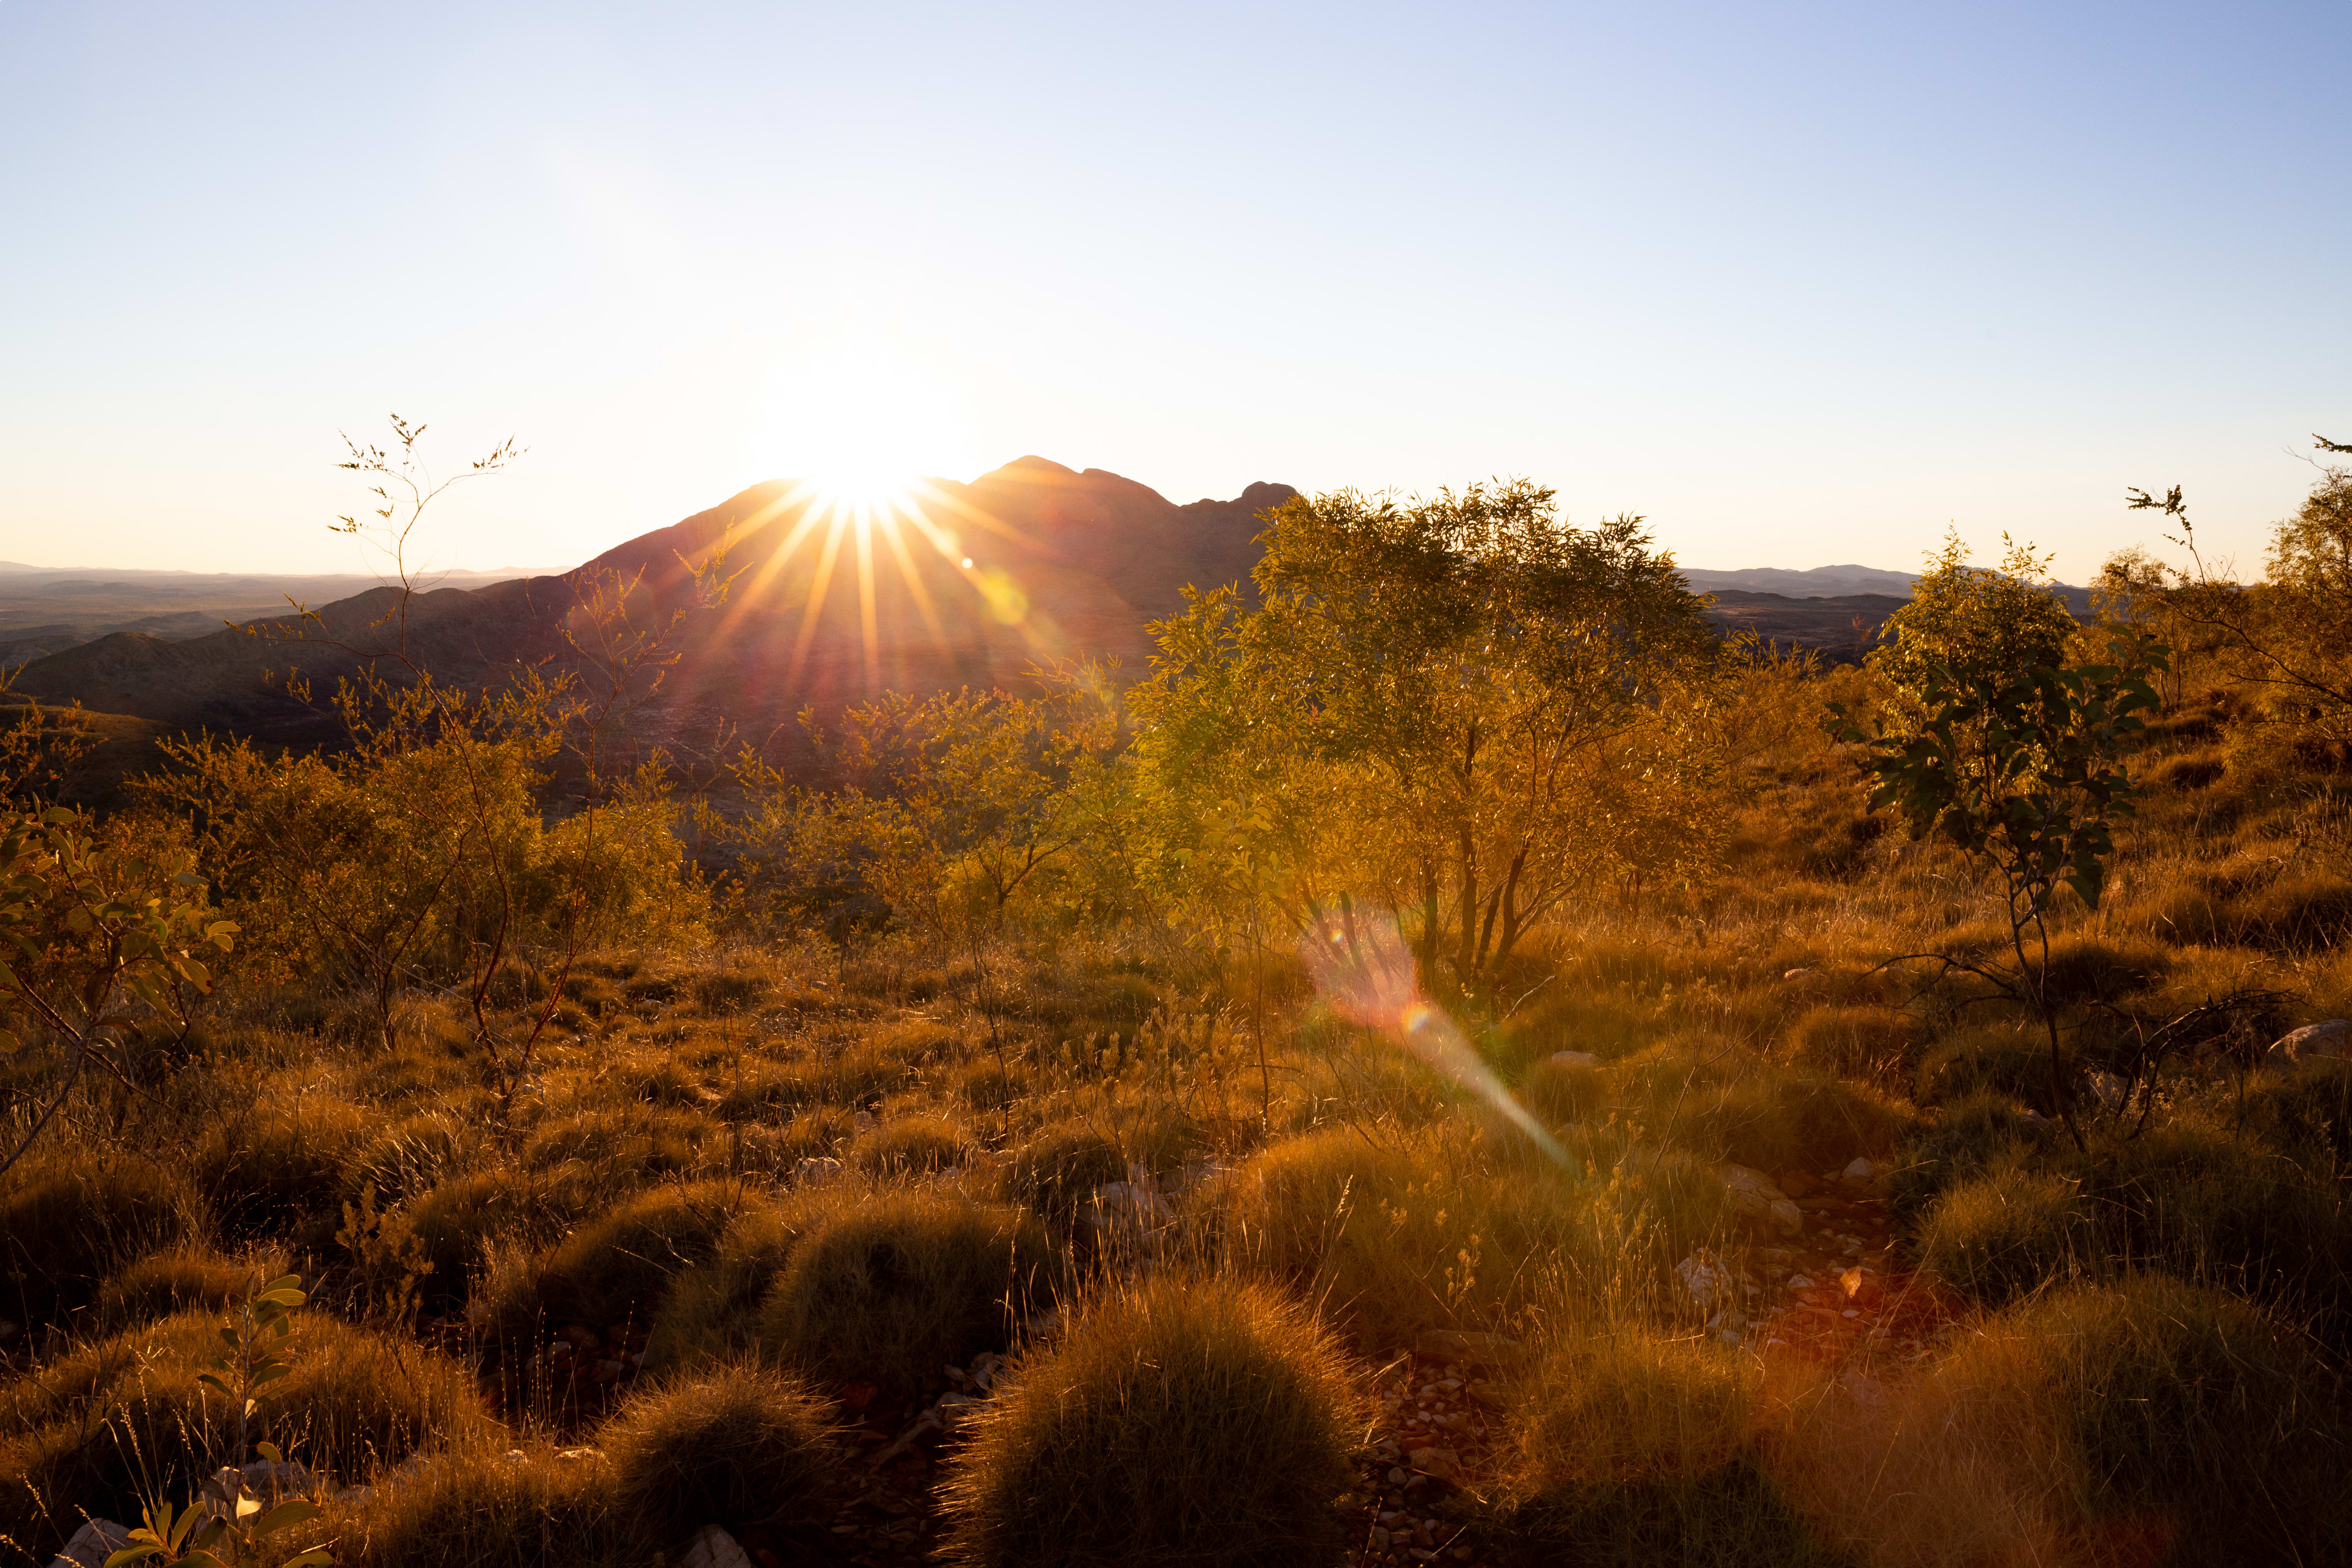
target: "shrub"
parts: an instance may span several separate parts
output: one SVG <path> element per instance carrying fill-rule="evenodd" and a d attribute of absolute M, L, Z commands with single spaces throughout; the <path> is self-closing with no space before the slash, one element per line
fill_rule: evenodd
<path fill-rule="evenodd" d="M 903 1394 L 928 1387 L 945 1363 L 961 1363 L 983 1350 L 1005 1348 L 1022 1319 L 1050 1297 L 1050 1247 L 1041 1226 L 1020 1209 L 968 1203 L 936 1192 L 887 1193 L 821 1218 L 795 1249 L 761 1310 L 758 1328 L 760 1342 L 785 1359 L 840 1381 L 865 1377 Z"/>
<path fill-rule="evenodd" d="M 856 1143 L 852 1153 L 859 1169 L 872 1175 L 898 1175 L 930 1173 L 962 1163 L 970 1150 L 959 1129 L 943 1118 L 929 1116 L 901 1116 L 884 1122 Z"/>
<path fill-rule="evenodd" d="M 1300 1310 L 1269 1293 L 1223 1281 L 1163 1277 L 1088 1310 L 1053 1350 L 1026 1364 L 1013 1385 L 982 1410 L 946 1485 L 953 1531 L 947 1555 L 970 1568 L 1110 1568 L 1181 1563 L 1276 1568 L 1331 1559 L 1342 1544 L 1334 1501 L 1350 1479 L 1349 1451 L 1364 1429 L 1364 1414 L 1343 1360 Z"/>
<path fill-rule="evenodd" d="M 739 1531 L 743 1525 L 776 1521 L 794 1522 L 829 1490 L 839 1458 L 828 1433 L 828 1405 L 794 1377 L 758 1365 L 738 1364 L 634 1397 L 603 1429 L 598 1439 L 613 1463 L 616 1501 L 666 1545 L 681 1544 L 704 1524 L 719 1523 Z"/>
<path fill-rule="evenodd" d="M 673 1276 L 714 1253 L 721 1234 L 745 1203 L 742 1187 L 732 1182 L 712 1181 L 650 1189 L 621 1202 L 564 1239 L 533 1269 L 510 1283 L 489 1306 L 488 1319 L 498 1331 L 509 1334 L 529 1331 L 535 1323 L 586 1322 L 600 1329 L 627 1321 L 647 1323 Z"/>
<path fill-rule="evenodd" d="M 340 1539 L 336 1561 L 353 1568 L 632 1568 L 657 1560 L 659 1549 L 637 1519 L 617 1502 L 613 1466 L 592 1450 L 563 1458 L 541 1448 L 517 1460 L 492 1449 L 472 1449 L 437 1456 L 395 1484 L 379 1487 L 354 1508 L 334 1512 L 325 1522 Z"/>
<path fill-rule="evenodd" d="M 202 1205 L 187 1184 L 156 1163 L 142 1160 L 95 1162 L 61 1160 L 20 1165 L 11 1175 L 9 1191 L 0 1201 L 0 1298 L 8 1312 L 28 1325 L 46 1324 L 87 1304 L 101 1280 L 124 1264 L 146 1253 L 192 1238 L 203 1230 Z"/>
<path fill-rule="evenodd" d="M 1529 1562 L 1590 1564 L 1829 1564 L 1829 1555 L 1812 1543 L 1795 1512 L 1763 1476 L 1748 1447 L 1750 1394 L 1741 1364 L 1704 1342 L 1664 1341 L 1630 1330 L 1566 1342 L 1548 1352 L 1516 1393 L 1521 1424 L 1503 1518 L 1509 1542 Z"/>

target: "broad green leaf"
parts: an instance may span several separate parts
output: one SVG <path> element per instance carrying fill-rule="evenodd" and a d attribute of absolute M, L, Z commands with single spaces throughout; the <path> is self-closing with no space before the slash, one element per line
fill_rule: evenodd
<path fill-rule="evenodd" d="M 309 1500 L 294 1499 L 280 1503 L 267 1513 L 258 1523 L 257 1529 L 264 1534 L 273 1533 L 278 1530 L 323 1516 L 323 1510 Z"/>

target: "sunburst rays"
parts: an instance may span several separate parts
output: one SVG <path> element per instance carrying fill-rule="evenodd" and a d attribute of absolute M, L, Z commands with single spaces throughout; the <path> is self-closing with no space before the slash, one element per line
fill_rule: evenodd
<path fill-rule="evenodd" d="M 884 483 L 871 479 L 855 481 L 813 479 L 793 483 L 728 529 L 724 542 L 730 550 L 785 518 L 791 521 L 782 537 L 738 584 L 721 621 L 721 636 L 734 634 L 755 610 L 771 605 L 796 561 L 809 563 L 805 594 L 796 594 L 798 618 L 785 675 L 797 683 L 816 644 L 845 547 L 854 574 L 859 641 L 866 687 L 877 689 L 883 681 L 883 578 L 874 538 L 882 538 L 881 563 L 895 574 L 930 647 L 942 654 L 953 651 L 953 640 L 924 568 L 923 550 L 946 563 L 961 592 L 970 593 L 992 620 L 1032 633 L 1024 595 L 1003 569 L 975 565 L 956 525 L 1023 549 L 1032 548 L 1021 531 L 962 497 L 924 479 Z"/>

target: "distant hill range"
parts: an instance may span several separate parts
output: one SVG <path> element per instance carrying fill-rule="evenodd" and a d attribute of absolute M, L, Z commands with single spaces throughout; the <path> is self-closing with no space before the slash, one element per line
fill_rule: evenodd
<path fill-rule="evenodd" d="M 693 568 L 714 563 L 731 583 L 719 610 L 690 618 L 658 697 L 637 712 L 631 740 L 706 756 L 747 742 L 787 767 L 806 755 L 794 714 L 810 706 L 824 717 L 881 691 L 1021 684 L 1034 667 L 1081 656 L 1115 659 L 1139 676 L 1154 649 L 1147 627 L 1181 608 L 1186 588 L 1237 584 L 1248 598 L 1264 515 L 1297 493 L 1285 484 L 1254 483 L 1236 497 L 1179 505 L 1131 479 L 1028 456 L 969 482 L 927 481 L 895 523 L 866 520 L 807 482 L 772 480 L 562 573 L 438 574 L 407 605 L 407 646 L 417 662 L 459 685 L 488 685 L 523 664 L 577 667 L 565 630 L 586 581 L 612 572 L 641 583 L 640 623 L 659 622 L 693 596 Z M 205 728 L 297 746 L 331 742 L 338 730 L 323 704 L 337 680 L 390 646 L 398 592 L 372 578 L 41 569 L 0 563 L 0 670 L 14 667 L 19 696 L 113 716 L 92 777 L 120 778 L 155 735 Z M 1913 574 L 1847 564 L 1810 569 L 1683 570 L 1720 626 L 1846 661 L 1860 658 L 1911 591 Z M 320 625 L 307 626 L 285 609 L 288 598 L 314 606 Z M 308 679 L 313 700 L 289 692 L 289 670 Z M 2081 614 L 2088 595 L 2060 590 Z"/>
<path fill-rule="evenodd" d="M 1916 575 L 1913 574 L 1854 565 L 1833 565 L 1801 570 L 1765 567 L 1727 571 L 1681 568 L 1682 574 L 1694 591 L 1704 594 L 1737 591 L 1772 595 L 1797 600 L 1859 595 L 1883 595 L 1907 600 Z"/>
<path fill-rule="evenodd" d="M 1180 608 L 1185 587 L 1248 583 L 1263 514 L 1296 493 L 1282 484 L 1254 483 L 1236 498 L 1180 504 L 1117 474 L 1025 457 L 968 483 L 929 480 L 911 499 L 912 515 L 893 523 L 865 522 L 809 483 L 771 480 L 664 529 L 635 538 L 567 574 L 515 578 L 470 588 L 444 584 L 413 597 L 407 610 L 408 649 L 420 664 L 459 684 L 486 684 L 522 663 L 572 663 L 564 631 L 585 580 L 607 569 L 643 582 L 639 618 L 658 621 L 692 596 L 691 567 L 719 560 L 732 582 L 721 609 L 692 619 L 657 699 L 639 714 L 635 741 L 706 751 L 729 735 L 790 764 L 803 749 L 793 715 L 806 705 L 826 715 L 882 690 L 1019 684 L 1033 668 L 1081 655 L 1117 659 L 1139 674 L 1152 649 L 1147 625 Z M 288 695 L 284 673 L 299 668 L 320 699 L 390 641 L 396 591 L 378 584 L 319 605 L 316 629 L 286 614 L 255 614 L 243 627 L 178 638 L 152 626 L 112 630 L 21 663 L 16 687 L 23 696 L 138 719 L 160 732 L 206 728 L 296 745 L 331 741 L 336 727 L 320 705 Z"/>
<path fill-rule="evenodd" d="M 1804 570 L 1758 568 L 1727 571 L 1681 568 L 1682 575 L 1694 591 L 1713 596 L 1712 618 L 1728 633 L 1752 633 L 1782 646 L 1814 650 L 1833 663 L 1858 662 L 1877 642 L 1888 616 L 1909 600 L 1916 574 L 1856 565 L 1833 565 Z M 2089 613 L 2088 589 L 2058 584 L 2053 589 L 2078 617 Z"/>
<path fill-rule="evenodd" d="M 315 605 L 346 598 L 379 585 L 378 577 L 362 574 L 205 574 L 119 568 L 47 568 L 0 561 L 0 671 L 118 631 L 183 640 L 220 631 L 225 622 L 239 623 L 286 611 L 289 600 Z M 529 568 L 489 572 L 455 571 L 435 574 L 436 584 L 467 589 L 538 574 Z"/>

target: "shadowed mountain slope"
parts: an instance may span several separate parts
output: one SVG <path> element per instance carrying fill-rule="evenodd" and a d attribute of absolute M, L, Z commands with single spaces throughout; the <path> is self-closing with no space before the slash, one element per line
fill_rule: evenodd
<path fill-rule="evenodd" d="M 692 599 L 692 568 L 716 563 L 731 583 L 723 608 L 694 618 L 676 647 L 682 657 L 637 724 L 639 741 L 672 742 L 731 728 L 742 740 L 793 749 L 789 721 L 804 705 L 826 713 L 884 690 L 1018 683 L 1034 665 L 1080 656 L 1115 658 L 1139 668 L 1150 647 L 1147 626 L 1180 607 L 1187 585 L 1247 584 L 1263 513 L 1295 493 L 1283 485 L 1254 484 L 1235 499 L 1177 505 L 1133 480 L 1026 457 L 966 484 L 928 480 L 898 507 L 859 508 L 799 481 L 772 481 L 612 550 L 569 574 L 417 594 L 407 602 L 404 631 L 409 657 L 444 679 L 475 687 L 541 660 L 563 668 L 574 657 L 562 634 L 585 583 L 602 570 L 643 581 L 632 615 L 653 625 Z M 23 695 L 145 719 L 171 729 L 209 728 L 295 745 L 331 741 L 335 727 L 322 707 L 336 680 L 394 645 L 399 594 L 381 587 L 321 606 L 317 627 L 278 616 L 187 641 L 123 631 L 31 660 L 18 673 Z M 288 694 L 289 669 L 310 679 L 313 701 Z"/>

